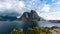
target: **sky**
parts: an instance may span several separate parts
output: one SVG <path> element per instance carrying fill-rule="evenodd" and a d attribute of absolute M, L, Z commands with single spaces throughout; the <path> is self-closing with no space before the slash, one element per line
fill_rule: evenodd
<path fill-rule="evenodd" d="M 27 11 L 28 12 L 32 11 L 30 10 L 35 10 L 38 14 L 39 16 L 47 20 L 60 20 L 60 0 L 0 0 L 0 15 L 6 16 L 4 15 L 16 16 L 20 16 L 25 12 Z"/>

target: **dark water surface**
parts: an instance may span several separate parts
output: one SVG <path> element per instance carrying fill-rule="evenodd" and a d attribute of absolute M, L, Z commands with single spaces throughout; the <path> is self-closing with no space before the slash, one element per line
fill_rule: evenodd
<path fill-rule="evenodd" d="M 12 21 L 0 21 L 0 34 L 9 34 L 12 29 L 17 28 L 15 29 L 23 28 L 25 33 L 27 27 L 32 27 L 36 26 L 49 27 L 56 26 L 60 26 L 60 23 L 56 23 L 46 22 L 32 22 L 34 21 L 30 22 L 24 22 Z"/>

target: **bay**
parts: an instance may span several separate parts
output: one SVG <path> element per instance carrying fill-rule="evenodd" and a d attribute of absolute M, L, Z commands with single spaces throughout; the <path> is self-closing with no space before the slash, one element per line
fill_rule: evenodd
<path fill-rule="evenodd" d="M 15 28 L 17 29 L 21 28 L 25 29 L 23 30 L 26 31 L 26 28 L 29 27 L 41 26 L 42 27 L 51 27 L 56 26 L 60 26 L 60 23 L 56 23 L 48 22 L 37 22 L 33 21 L 29 22 L 25 22 L 15 21 L 0 21 L 0 34 L 9 34 L 11 31 L 12 30 Z"/>

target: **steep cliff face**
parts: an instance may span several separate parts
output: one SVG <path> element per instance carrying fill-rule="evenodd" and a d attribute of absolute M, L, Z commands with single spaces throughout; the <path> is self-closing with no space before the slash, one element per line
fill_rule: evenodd
<path fill-rule="evenodd" d="M 31 16 L 31 18 L 35 18 L 39 16 L 38 15 L 34 10 L 31 10 L 31 14 L 30 12 Z"/>
<path fill-rule="evenodd" d="M 18 19 L 20 20 L 27 21 L 29 18 L 29 12 L 24 12 L 23 15 Z"/>
<path fill-rule="evenodd" d="M 39 21 L 40 18 L 36 12 L 37 11 L 31 10 L 30 17 L 32 20 L 37 20 L 38 19 Z"/>
<path fill-rule="evenodd" d="M 43 18 L 39 17 L 39 15 L 35 12 L 37 11 L 31 10 L 30 14 L 29 12 L 24 12 L 23 15 L 17 20 L 28 21 L 36 21 L 45 20 Z"/>

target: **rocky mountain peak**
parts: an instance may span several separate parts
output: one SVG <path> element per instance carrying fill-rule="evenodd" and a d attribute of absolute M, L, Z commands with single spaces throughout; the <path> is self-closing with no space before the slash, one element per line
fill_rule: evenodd
<path fill-rule="evenodd" d="M 36 13 L 36 11 L 32 10 L 31 9 L 31 13 Z"/>
<path fill-rule="evenodd" d="M 29 12 L 24 12 L 22 16 L 18 19 L 24 21 L 39 21 L 41 20 L 39 19 L 44 20 L 40 17 L 39 16 L 36 12 L 37 11 L 31 10 L 30 14 Z"/>

